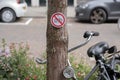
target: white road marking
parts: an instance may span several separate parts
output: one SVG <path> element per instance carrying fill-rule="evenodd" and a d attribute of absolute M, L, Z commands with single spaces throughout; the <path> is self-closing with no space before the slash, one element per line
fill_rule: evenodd
<path fill-rule="evenodd" d="M 27 21 L 26 21 L 25 25 L 27 25 L 34 19 L 31 18 Z"/>
<path fill-rule="evenodd" d="M 4 23 L 1 22 L 0 25 L 27 25 L 34 19 L 31 18 L 29 19 L 25 22 L 21 22 L 11 23 L 6 23 L 2 22 Z"/>

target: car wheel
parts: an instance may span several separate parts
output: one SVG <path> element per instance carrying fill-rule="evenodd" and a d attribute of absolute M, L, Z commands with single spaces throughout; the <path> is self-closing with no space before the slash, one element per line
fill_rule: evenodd
<path fill-rule="evenodd" d="M 11 9 L 10 8 L 6 8 L 1 11 L 1 15 L 0 16 L 1 16 L 1 20 L 4 22 L 8 22 L 6 23 L 10 22 L 14 22 L 16 20 L 16 16 L 15 12 Z"/>
<path fill-rule="evenodd" d="M 103 9 L 99 8 L 95 9 L 91 12 L 90 18 L 90 21 L 95 24 L 97 24 L 105 22 L 107 17 L 106 13 Z"/>

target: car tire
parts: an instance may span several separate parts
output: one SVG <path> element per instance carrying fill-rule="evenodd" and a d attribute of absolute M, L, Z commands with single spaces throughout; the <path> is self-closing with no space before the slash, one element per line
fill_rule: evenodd
<path fill-rule="evenodd" d="M 7 23 L 12 22 L 14 22 L 16 20 L 16 16 L 15 12 L 11 9 L 10 8 L 6 8 L 2 10 L 0 16 L 0 17 L 2 21 Z"/>
<path fill-rule="evenodd" d="M 105 10 L 104 10 L 100 8 L 98 8 L 94 9 L 91 13 L 90 17 L 90 21 L 95 24 L 99 24 L 105 22 L 107 18 L 107 14 L 106 14 Z"/>

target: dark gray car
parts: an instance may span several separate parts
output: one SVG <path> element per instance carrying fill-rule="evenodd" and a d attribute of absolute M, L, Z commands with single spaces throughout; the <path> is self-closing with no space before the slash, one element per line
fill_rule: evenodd
<path fill-rule="evenodd" d="M 78 5 L 77 6 L 75 9 L 76 13 L 76 18 L 79 20 L 89 20 L 93 23 L 97 23 L 95 24 L 99 23 L 102 23 L 106 21 L 107 20 L 114 19 L 118 19 L 120 16 L 120 0 L 87 0 L 86 2 L 82 2 Z"/>

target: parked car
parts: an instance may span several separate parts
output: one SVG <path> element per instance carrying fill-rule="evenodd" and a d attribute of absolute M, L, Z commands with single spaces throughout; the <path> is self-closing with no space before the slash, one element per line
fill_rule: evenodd
<path fill-rule="evenodd" d="M 79 20 L 89 20 L 93 23 L 97 24 L 98 23 L 102 23 L 106 21 L 106 20 L 117 19 L 120 17 L 120 0 L 86 0 L 88 1 L 84 0 L 87 2 L 82 2 L 76 6 L 75 10 L 76 14 L 76 18 Z"/>
<path fill-rule="evenodd" d="M 25 1 L 23 0 L 0 0 L 0 19 L 4 22 L 8 22 L 6 23 L 11 22 L 15 22 L 13 21 L 17 20 L 15 19 L 20 17 L 23 16 L 27 9 L 27 5 Z"/>

